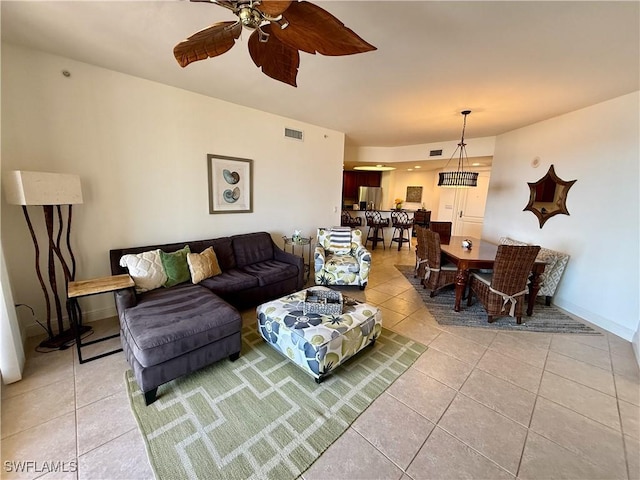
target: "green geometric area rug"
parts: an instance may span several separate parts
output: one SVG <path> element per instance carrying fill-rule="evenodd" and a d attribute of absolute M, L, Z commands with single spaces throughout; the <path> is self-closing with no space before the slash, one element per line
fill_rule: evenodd
<path fill-rule="evenodd" d="M 522 324 L 518 324 L 515 318 L 507 316 L 497 318 L 494 323 L 488 323 L 486 311 L 476 299 L 472 306 L 468 307 L 465 299 L 461 303 L 461 311 L 456 313 L 453 309 L 455 302 L 455 291 L 453 287 L 440 290 L 434 298 L 430 297 L 430 290 L 423 288 L 420 279 L 414 277 L 415 271 L 414 266 L 402 265 L 394 266 L 406 277 L 420 295 L 424 303 L 437 322 L 442 325 L 463 326 L 503 330 L 543 332 L 552 333 L 601 334 L 587 325 L 570 317 L 552 305 L 546 306 L 542 297 L 538 297 L 531 317 L 526 316 L 526 312 L 522 317 Z"/>
<path fill-rule="evenodd" d="M 124 374 L 132 409 L 142 433 L 156 478 L 164 480 L 190 478 L 213 479 L 295 479 L 302 473 L 348 428 L 351 423 L 425 351 L 426 347 L 384 328 L 373 346 L 367 347 L 339 367 L 320 384 L 267 344 L 252 326 L 242 330 L 242 351 L 238 361 L 222 360 L 190 375 L 172 381 L 159 387 L 157 400 L 147 407 L 130 369 Z"/>

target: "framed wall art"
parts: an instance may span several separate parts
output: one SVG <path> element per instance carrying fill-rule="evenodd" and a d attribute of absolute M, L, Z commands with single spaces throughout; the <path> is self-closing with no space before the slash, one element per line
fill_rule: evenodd
<path fill-rule="evenodd" d="M 423 186 L 407 186 L 406 195 L 406 202 L 411 202 L 418 203 L 422 202 L 422 196 Z"/>
<path fill-rule="evenodd" d="M 236 213 L 249 213 L 253 211 L 253 197 L 252 193 L 253 181 L 253 160 L 247 159 L 207 154 L 209 194 L 209 214 Z"/>

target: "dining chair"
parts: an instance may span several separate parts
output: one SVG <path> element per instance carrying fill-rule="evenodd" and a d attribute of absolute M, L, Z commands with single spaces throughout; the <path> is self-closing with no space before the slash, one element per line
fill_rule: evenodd
<path fill-rule="evenodd" d="M 417 210 L 414 214 L 413 221 L 414 227 L 412 233 L 412 237 L 417 237 L 416 226 L 420 226 L 428 228 L 430 223 L 431 211 L 423 210 Z"/>
<path fill-rule="evenodd" d="M 495 322 L 495 317 L 506 316 L 515 317 L 519 325 L 525 305 L 525 296 L 528 292 L 528 281 L 537 255 L 540 250 L 540 246 L 499 245 L 497 252 L 492 273 L 473 272 L 469 278 L 469 292 L 467 302 L 468 307 L 472 305 L 474 295 L 480 301 L 487 313 L 489 323 Z"/>
<path fill-rule="evenodd" d="M 365 241 L 365 248 L 369 240 L 373 241 L 372 249 L 375 249 L 378 241 L 381 241 L 383 245 L 383 249 L 386 249 L 384 235 L 384 228 L 389 226 L 389 218 L 383 218 L 380 212 L 376 210 L 366 210 L 365 215 L 366 223 L 368 228 L 367 233 L 367 237 Z"/>
<path fill-rule="evenodd" d="M 428 260 L 427 255 L 427 241 L 426 237 L 427 228 L 417 224 L 414 228 L 416 235 L 416 257 L 414 278 L 424 278 Z"/>
<path fill-rule="evenodd" d="M 398 251 L 400 251 L 403 243 L 407 243 L 409 248 L 411 248 L 411 234 L 410 232 L 413 226 L 413 221 L 409 216 L 409 214 L 405 211 L 391 211 L 391 224 L 393 228 L 390 244 L 390 248 L 393 242 L 398 242 Z"/>
<path fill-rule="evenodd" d="M 431 221 L 429 224 L 429 229 L 440 234 L 440 242 L 443 244 L 449 244 L 452 230 L 452 222 Z"/>
<path fill-rule="evenodd" d="M 455 284 L 457 270 L 457 266 L 448 262 L 442 263 L 442 257 L 441 246 L 439 233 L 433 231 L 425 228 L 427 255 L 427 260 L 424 276 L 422 279 L 423 287 L 431 290 L 430 297 L 434 297 L 438 291 L 446 286 Z"/>
<path fill-rule="evenodd" d="M 354 217 L 346 210 L 342 210 L 341 217 L 341 226 L 346 227 L 356 228 L 362 225 L 362 221 L 360 217 Z"/>

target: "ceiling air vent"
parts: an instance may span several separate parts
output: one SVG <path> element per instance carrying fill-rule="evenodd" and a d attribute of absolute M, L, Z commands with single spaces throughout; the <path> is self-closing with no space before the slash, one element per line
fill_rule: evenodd
<path fill-rule="evenodd" d="M 429 156 L 432 157 L 437 156 L 441 156 L 442 154 L 442 149 L 438 149 L 440 150 L 432 150 L 429 152 Z"/>
<path fill-rule="evenodd" d="M 285 128 L 285 132 L 284 133 L 285 137 L 291 138 L 296 140 L 303 141 L 303 131 L 293 129 L 289 128 Z"/>

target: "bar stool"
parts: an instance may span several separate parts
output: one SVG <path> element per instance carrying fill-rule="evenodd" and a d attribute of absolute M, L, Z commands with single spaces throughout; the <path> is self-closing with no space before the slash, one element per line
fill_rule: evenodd
<path fill-rule="evenodd" d="M 354 217 L 346 210 L 342 210 L 341 219 L 341 226 L 354 228 L 362 225 L 360 217 Z"/>
<path fill-rule="evenodd" d="M 383 249 L 386 249 L 384 237 L 384 228 L 389 226 L 389 218 L 383 218 L 380 212 L 376 210 L 367 210 L 365 213 L 366 222 L 368 227 L 367 238 L 365 242 L 365 247 L 369 240 L 372 240 L 372 249 L 375 249 L 378 241 L 382 241 Z"/>
<path fill-rule="evenodd" d="M 413 220 L 409 218 L 408 212 L 403 211 L 391 211 L 391 224 L 394 229 L 390 243 L 390 248 L 393 242 L 398 242 L 398 251 L 400 251 L 403 243 L 407 243 L 409 248 L 411 248 L 410 232 L 413 226 Z M 405 236 L 405 231 L 406 233 L 406 239 Z"/>

